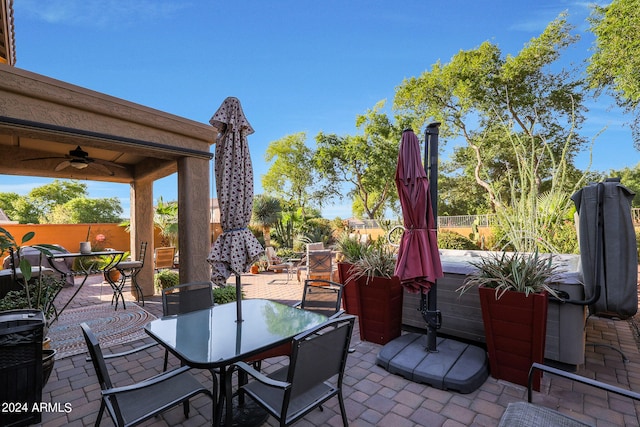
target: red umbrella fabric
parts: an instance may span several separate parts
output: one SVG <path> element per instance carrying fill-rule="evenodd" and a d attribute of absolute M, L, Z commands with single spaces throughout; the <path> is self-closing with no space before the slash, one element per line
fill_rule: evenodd
<path fill-rule="evenodd" d="M 435 222 L 430 197 L 429 182 L 421 160 L 420 145 L 417 137 L 413 131 L 409 129 L 403 132 L 399 152 L 395 180 L 403 215 L 404 230 L 400 243 L 395 269 L 395 273 L 409 292 L 416 293 L 422 292 L 427 293 L 432 285 L 438 278 L 443 277 L 442 267 L 438 250 Z"/>
<path fill-rule="evenodd" d="M 224 284 L 231 274 L 238 276 L 243 272 L 247 272 L 252 263 L 256 261 L 264 249 L 256 238 L 247 227 L 251 218 L 253 202 L 253 172 L 247 136 L 255 132 L 244 115 L 239 99 L 232 97 L 227 97 L 209 122 L 220 132 L 215 149 L 215 166 L 216 188 L 223 232 L 216 241 L 207 259 L 212 266 L 212 281 L 219 284 Z"/>

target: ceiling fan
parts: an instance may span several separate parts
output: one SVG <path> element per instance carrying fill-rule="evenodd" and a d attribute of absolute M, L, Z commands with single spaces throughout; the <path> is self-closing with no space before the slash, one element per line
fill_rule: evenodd
<path fill-rule="evenodd" d="M 112 176 L 114 175 L 114 172 L 109 169 L 109 167 L 126 168 L 125 167 L 116 163 L 104 160 L 89 157 L 88 153 L 78 146 L 76 148 L 69 151 L 69 154 L 63 157 L 59 156 L 45 157 L 26 159 L 22 161 L 26 161 L 52 159 L 64 159 L 53 169 L 56 171 L 60 171 L 70 166 L 79 170 L 87 168 L 90 165 Z"/>

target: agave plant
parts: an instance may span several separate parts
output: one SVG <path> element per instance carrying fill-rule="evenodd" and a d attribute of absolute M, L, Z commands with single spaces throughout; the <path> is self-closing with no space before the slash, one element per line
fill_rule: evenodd
<path fill-rule="evenodd" d="M 339 238 L 336 243 L 336 250 L 344 256 L 343 261 L 349 263 L 353 264 L 362 257 L 363 253 L 365 253 L 368 245 L 360 242 L 356 237 L 352 237 L 347 233 L 343 233 Z"/>
<path fill-rule="evenodd" d="M 463 285 L 456 290 L 462 295 L 474 286 L 481 286 L 495 289 L 497 300 L 508 291 L 522 292 L 527 295 L 546 291 L 555 297 L 559 296 L 549 285 L 557 275 L 557 265 L 553 265 L 551 255 L 542 256 L 536 251 L 532 253 L 520 252 L 511 252 L 493 253 L 482 257 L 477 261 L 469 262 L 477 269 L 467 276 Z"/>
<path fill-rule="evenodd" d="M 367 277 L 367 283 L 374 277 L 382 277 L 391 278 L 395 270 L 395 252 L 384 243 L 383 239 L 379 239 L 372 244 L 366 246 L 359 258 L 354 261 L 350 271 L 354 275 L 351 277 L 355 280 L 361 277 Z"/>

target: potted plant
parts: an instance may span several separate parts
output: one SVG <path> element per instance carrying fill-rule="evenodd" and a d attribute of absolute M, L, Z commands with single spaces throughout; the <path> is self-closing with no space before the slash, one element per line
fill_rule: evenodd
<path fill-rule="evenodd" d="M 383 239 L 379 239 L 371 244 L 360 244 L 362 248 L 357 259 L 349 258 L 353 263 L 348 270 L 344 295 L 349 288 L 356 292 L 352 293 L 353 297 L 345 297 L 345 306 L 352 305 L 346 303 L 347 299 L 352 298 L 355 305 L 355 310 L 358 314 L 360 323 L 359 327 L 361 339 L 380 344 L 385 344 L 401 334 L 403 292 L 399 278 L 394 276 L 395 264 L 395 254 L 385 243 Z M 351 256 L 355 255 L 355 250 Z"/>
<path fill-rule="evenodd" d="M 362 243 L 354 236 L 351 236 L 347 233 L 343 233 L 337 241 L 336 250 L 340 255 L 341 260 L 337 264 L 339 282 L 343 284 L 343 302 L 345 310 L 348 314 L 359 315 L 359 308 L 357 288 L 355 281 L 351 279 L 352 275 L 352 268 L 356 261 L 360 259 L 367 248 L 368 244 Z"/>
<path fill-rule="evenodd" d="M 105 255 L 99 255 L 95 261 L 97 268 L 104 271 L 107 267 L 112 267 L 112 269 L 108 271 L 109 277 L 110 278 L 106 278 L 107 272 L 103 273 L 105 280 L 110 280 L 115 283 L 121 278 L 121 274 L 112 264 L 119 260 L 127 260 L 130 254 L 127 250 L 122 257 L 118 257 L 114 260 L 113 256 Z"/>
<path fill-rule="evenodd" d="M 477 269 L 466 277 L 464 285 L 456 290 L 461 294 L 476 286 L 479 294 L 491 374 L 495 378 L 505 380 L 526 386 L 530 367 L 533 362 L 543 363 L 545 347 L 548 301 L 548 294 L 558 297 L 556 293 L 549 285 L 556 275 L 556 266 L 552 265 L 552 256 L 542 256 L 537 251 L 533 253 L 513 252 L 491 253 L 487 256 L 470 263 Z M 534 390 L 540 391 L 540 373 L 534 376 Z"/>
<path fill-rule="evenodd" d="M 179 284 L 179 275 L 176 271 L 168 270 L 162 270 L 158 272 L 154 275 L 154 286 L 158 291 L 162 292 L 164 289 L 176 286 Z"/>
<path fill-rule="evenodd" d="M 259 262 L 255 262 L 251 265 L 250 269 L 250 273 L 253 274 L 259 274 L 260 270 L 260 266 Z"/>
<path fill-rule="evenodd" d="M 42 387 L 47 383 L 55 362 L 55 350 L 50 348 L 50 342 L 47 333 L 51 317 L 56 313 L 54 303 L 57 296 L 65 284 L 64 280 L 57 275 L 39 273 L 36 278 L 32 278 L 32 269 L 31 262 L 25 257 L 20 256 L 23 245 L 33 239 L 35 232 L 28 232 L 21 238 L 20 243 L 5 229 L 0 226 L 0 255 L 8 251 L 10 254 L 14 254 L 16 260 L 19 260 L 19 266 L 22 277 L 18 280 L 23 288 L 7 292 L 0 301 L 0 311 L 28 309 L 41 310 L 44 316 L 42 361 L 43 363 L 42 374 L 43 372 Z M 57 246 L 42 244 L 30 246 L 41 252 L 43 256 L 51 254 L 50 250 L 58 250 Z"/>

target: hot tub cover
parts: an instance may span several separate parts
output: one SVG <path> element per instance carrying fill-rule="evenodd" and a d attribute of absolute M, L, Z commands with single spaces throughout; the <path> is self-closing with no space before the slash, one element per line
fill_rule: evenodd
<path fill-rule="evenodd" d="M 635 315 L 638 307 L 637 286 L 638 263 L 637 254 L 637 246 L 631 214 L 631 202 L 636 194 L 621 184 L 619 178 L 610 178 L 601 183 L 591 184 L 576 192 L 572 197 L 579 215 L 579 230 L 578 234 L 585 288 L 586 299 L 593 297 L 596 286 L 601 286 L 601 296 L 590 308 L 591 314 L 614 314 L 623 318 Z M 598 216 L 602 213 L 602 226 L 598 227 Z M 599 204 L 599 190 L 601 203 Z"/>

